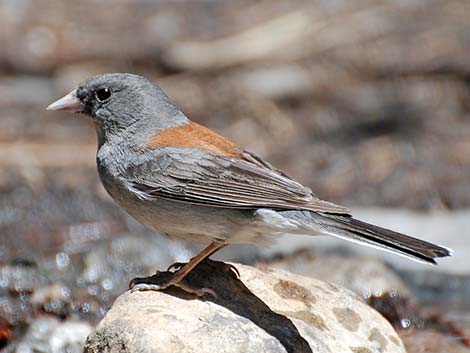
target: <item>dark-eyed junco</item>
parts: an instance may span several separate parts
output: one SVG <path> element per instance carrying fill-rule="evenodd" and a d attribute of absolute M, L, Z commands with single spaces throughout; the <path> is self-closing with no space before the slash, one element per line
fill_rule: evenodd
<path fill-rule="evenodd" d="M 96 128 L 98 139 L 97 165 L 100 178 L 105 188 L 115 201 L 140 222 L 169 236 L 209 245 L 186 264 L 157 283 L 139 283 L 133 289 L 162 289 L 171 285 L 182 286 L 182 280 L 198 263 L 226 245 L 240 243 L 266 244 L 281 234 L 297 234 L 316 235 L 322 233 L 383 249 L 427 263 L 435 264 L 435 258 L 449 256 L 451 250 L 352 218 L 347 208 L 320 199 L 308 189 L 257 156 L 207 128 L 189 120 L 158 86 L 143 77 L 130 74 L 105 74 L 90 78 L 79 85 L 77 89 L 50 105 L 47 109 L 72 111 L 89 115 Z"/>

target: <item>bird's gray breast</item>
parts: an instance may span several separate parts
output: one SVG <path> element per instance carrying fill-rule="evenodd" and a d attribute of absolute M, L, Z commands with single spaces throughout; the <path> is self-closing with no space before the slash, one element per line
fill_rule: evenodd
<path fill-rule="evenodd" d="M 98 150 L 96 159 L 99 176 L 104 187 L 111 197 L 123 206 L 121 203 L 124 195 L 128 198 L 128 189 L 125 184 L 125 180 L 123 178 L 122 172 L 125 168 L 125 159 L 120 157 L 123 154 L 118 146 L 103 144 Z"/>

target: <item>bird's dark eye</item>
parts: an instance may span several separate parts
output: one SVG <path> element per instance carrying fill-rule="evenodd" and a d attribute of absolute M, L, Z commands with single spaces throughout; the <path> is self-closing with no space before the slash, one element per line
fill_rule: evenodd
<path fill-rule="evenodd" d="M 108 99 L 111 95 L 111 91 L 107 88 L 102 88 L 104 89 L 100 89 L 95 92 L 95 95 L 98 100 L 98 101 L 102 102 Z"/>

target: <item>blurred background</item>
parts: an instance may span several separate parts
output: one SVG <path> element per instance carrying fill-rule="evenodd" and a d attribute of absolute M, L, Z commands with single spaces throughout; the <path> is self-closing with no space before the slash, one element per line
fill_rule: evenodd
<path fill-rule="evenodd" d="M 398 330 L 410 352 L 465 352 L 470 345 L 470 210 L 470 22 L 470 3 L 463 0 L 342 1 L 306 0 L 222 1 L 202 0 L 188 1 L 120 0 L 116 1 L 0 0 L 0 342 L 1 352 L 80 352 L 82 341 L 134 276 L 151 274 L 177 260 L 187 260 L 197 249 L 195 245 L 171 242 L 131 220 L 107 195 L 98 179 L 95 165 L 96 139 L 94 130 L 84 116 L 45 111 L 46 106 L 70 91 L 84 78 L 103 72 L 128 72 L 141 74 L 158 83 L 192 119 L 210 127 L 258 154 L 314 190 L 319 197 L 350 207 L 359 218 L 454 248 L 455 255 L 435 268 L 329 239 L 289 237 L 268 249 L 240 246 L 227 249 L 218 258 L 263 266 L 275 266 L 349 287 L 384 314 Z"/>

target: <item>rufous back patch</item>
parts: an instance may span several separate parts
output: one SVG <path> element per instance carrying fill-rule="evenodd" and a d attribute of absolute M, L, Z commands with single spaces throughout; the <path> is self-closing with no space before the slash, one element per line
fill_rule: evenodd
<path fill-rule="evenodd" d="M 241 158 L 241 152 L 238 146 L 224 137 L 203 126 L 193 122 L 169 128 L 165 130 L 153 135 L 147 140 L 146 147 L 150 149 L 155 149 L 163 147 L 181 147 L 201 149 L 219 155 Z"/>

